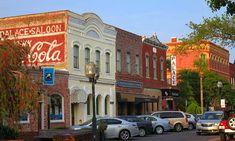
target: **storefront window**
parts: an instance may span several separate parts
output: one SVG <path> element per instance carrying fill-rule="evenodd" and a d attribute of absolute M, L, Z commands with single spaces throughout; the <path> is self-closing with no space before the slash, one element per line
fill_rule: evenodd
<path fill-rule="evenodd" d="M 64 116 L 63 118 L 63 100 L 62 96 L 61 96 L 57 94 L 54 94 L 50 96 L 50 120 L 53 121 L 59 121 L 63 120 Z"/>

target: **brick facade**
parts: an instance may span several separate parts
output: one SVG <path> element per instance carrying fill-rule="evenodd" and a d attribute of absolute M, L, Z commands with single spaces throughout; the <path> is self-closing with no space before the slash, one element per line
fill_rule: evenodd
<path fill-rule="evenodd" d="M 235 89 L 235 61 L 232 65 L 232 63 L 229 64 L 230 76 L 230 83 L 233 89 Z"/>

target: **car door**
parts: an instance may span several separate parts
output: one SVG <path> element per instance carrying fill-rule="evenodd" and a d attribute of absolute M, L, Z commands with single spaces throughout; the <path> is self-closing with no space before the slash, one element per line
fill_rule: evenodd
<path fill-rule="evenodd" d="M 107 138 L 114 138 L 119 137 L 119 133 L 121 126 L 122 128 L 121 124 L 122 122 L 120 120 L 116 119 L 106 119 L 107 126 L 106 133 L 105 131 Z"/>

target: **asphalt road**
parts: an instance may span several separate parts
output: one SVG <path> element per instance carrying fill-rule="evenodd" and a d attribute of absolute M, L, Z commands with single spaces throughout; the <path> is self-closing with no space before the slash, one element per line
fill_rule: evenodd
<path fill-rule="evenodd" d="M 220 141 L 219 135 L 218 134 L 208 135 L 196 135 L 196 131 L 195 130 L 189 131 L 186 130 L 182 132 L 167 132 L 162 135 L 153 135 L 155 134 L 148 135 L 145 137 L 135 137 L 129 141 Z M 116 140 L 109 140 L 112 141 L 118 141 Z"/>

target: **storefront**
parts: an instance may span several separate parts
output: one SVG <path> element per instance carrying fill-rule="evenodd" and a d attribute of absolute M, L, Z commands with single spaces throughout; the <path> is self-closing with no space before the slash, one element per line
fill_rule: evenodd
<path fill-rule="evenodd" d="M 162 93 L 162 110 L 177 110 L 176 107 L 176 98 L 179 97 L 179 89 L 175 87 L 165 87 L 161 89 Z"/>

